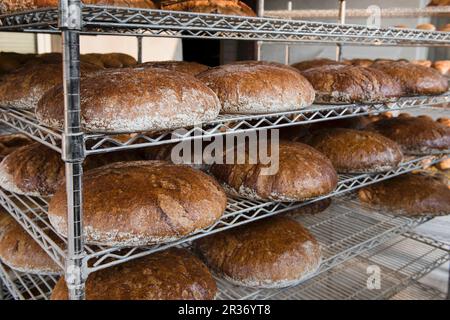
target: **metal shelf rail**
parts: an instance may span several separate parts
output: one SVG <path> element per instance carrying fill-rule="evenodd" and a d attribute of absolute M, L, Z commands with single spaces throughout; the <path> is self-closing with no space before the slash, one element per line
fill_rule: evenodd
<path fill-rule="evenodd" d="M 398 110 L 402 111 L 413 110 L 417 108 L 431 108 L 436 105 L 450 102 L 450 90 L 444 94 L 436 96 L 421 96 L 400 98 L 397 102 L 363 105 L 359 104 L 339 105 L 315 105 L 301 110 L 266 114 L 246 115 L 239 115 L 223 114 L 216 119 L 196 127 L 188 128 L 184 131 L 176 130 L 155 134 L 148 134 L 142 133 L 131 136 L 124 140 L 123 136 L 119 139 L 113 135 L 99 134 L 84 134 L 85 148 L 85 154 L 87 155 L 129 149 L 145 147 L 196 139 L 207 139 L 221 135 L 245 133 L 258 130 L 266 130 L 336 119 L 340 119 Z M 61 146 L 62 132 L 48 128 L 40 124 L 33 112 L 8 108 L 0 106 L 0 122 L 5 124 L 18 131 L 28 135 L 37 141 L 61 153 Z"/>
<path fill-rule="evenodd" d="M 256 17 L 228 16 L 223 15 L 146 9 L 83 5 L 79 19 L 79 29 L 82 34 L 106 34 L 163 37 L 226 39 L 315 43 L 339 43 L 363 45 L 444 46 L 450 45 L 450 34 L 445 32 L 433 32 L 421 30 L 390 28 L 377 28 L 360 25 L 325 23 L 284 19 Z M 0 31 L 19 31 L 47 33 L 59 32 L 58 25 L 58 9 L 50 8 L 0 16 Z"/>

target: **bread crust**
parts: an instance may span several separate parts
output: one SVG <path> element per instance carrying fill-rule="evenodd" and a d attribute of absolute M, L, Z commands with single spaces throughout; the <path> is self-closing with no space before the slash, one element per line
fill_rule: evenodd
<path fill-rule="evenodd" d="M 217 95 L 221 101 L 223 113 L 241 113 L 239 114 L 266 113 L 301 109 L 312 104 L 314 100 L 314 90 L 310 84 L 301 74 L 289 67 L 279 65 L 265 62 L 254 62 L 250 61 L 245 63 L 233 63 L 213 68 L 201 73 L 197 77 L 212 89 Z"/>
<path fill-rule="evenodd" d="M 194 244 L 195 250 L 206 264 L 219 276 L 235 284 L 249 287 L 262 288 L 279 288 L 297 284 L 316 271 L 321 262 L 321 251 L 320 246 L 314 237 L 299 223 L 291 218 L 278 216 L 279 217 L 268 218 L 215 234 L 195 241 Z"/>
<path fill-rule="evenodd" d="M 293 67 L 302 72 L 312 68 L 314 68 L 327 65 L 344 65 L 344 63 L 338 61 L 325 58 L 320 58 L 322 59 L 317 59 L 301 61 L 291 65 Z"/>
<path fill-rule="evenodd" d="M 378 133 L 341 128 L 334 128 L 323 130 L 316 132 L 305 141 L 314 148 L 323 153 L 332 163 L 338 173 L 373 173 L 387 171 L 395 169 L 402 160 L 403 156 L 400 147 L 393 141 Z"/>
<path fill-rule="evenodd" d="M 191 76 L 159 68 L 152 68 L 127 68 L 106 70 L 96 74 L 81 79 L 81 122 L 83 130 L 88 132 L 120 133 L 165 130 L 191 126 L 215 119 L 218 115 L 220 110 L 220 103 L 215 93 L 200 81 Z M 61 129 L 64 121 L 63 88 L 61 84 L 48 91 L 39 102 L 36 114 L 39 121 L 48 126 Z"/>
<path fill-rule="evenodd" d="M 256 16 L 256 13 L 247 5 L 243 2 L 238 0 L 194 0 L 190 1 L 186 0 L 184 1 L 177 1 L 174 3 L 170 3 L 168 4 L 162 3 L 161 7 L 165 10 L 196 12 L 204 13 L 221 14 L 244 16 Z"/>
<path fill-rule="evenodd" d="M 178 61 L 150 61 L 136 66 L 139 67 L 150 67 L 161 68 L 173 71 L 184 73 L 195 76 L 204 71 L 208 70 L 210 67 L 196 62 Z"/>
<path fill-rule="evenodd" d="M 108 268 L 100 270 L 90 274 L 86 282 L 86 300 L 213 300 L 217 292 L 216 283 L 206 266 L 186 249 L 172 248 Z M 51 300 L 68 300 L 68 295 L 66 283 L 62 277 L 57 283 L 52 293 Z"/>
<path fill-rule="evenodd" d="M 161 161 L 135 161 L 131 162 L 119 162 L 88 171 L 84 175 L 83 181 L 84 229 L 86 243 L 113 246 L 143 246 L 152 244 L 169 242 L 191 234 L 216 222 L 222 215 L 226 207 L 227 199 L 223 190 L 213 178 L 200 171 L 184 165 L 176 165 Z M 63 186 L 56 191 L 50 202 L 48 214 L 50 221 L 57 231 L 63 235 L 67 236 L 66 192 Z"/>
<path fill-rule="evenodd" d="M 18 148 L 29 144 L 32 143 L 32 139 L 27 136 L 23 134 L 17 133 L 13 133 L 15 134 L 10 134 L 0 135 L 0 162 L 6 156 Z"/>
<path fill-rule="evenodd" d="M 381 209 L 393 214 L 414 216 L 427 215 L 446 215 L 450 214 L 450 188 L 438 178 L 426 175 L 418 174 L 406 174 L 368 186 L 359 190 L 359 199 L 363 202 L 369 203 L 378 207 Z"/>

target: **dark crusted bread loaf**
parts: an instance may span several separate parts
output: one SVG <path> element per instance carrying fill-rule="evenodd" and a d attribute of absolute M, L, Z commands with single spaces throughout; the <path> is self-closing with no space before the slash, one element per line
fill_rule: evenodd
<path fill-rule="evenodd" d="M 24 67 L 3 76 L 0 82 L 0 105 L 20 109 L 33 110 L 37 105 L 40 98 L 50 89 L 56 85 L 61 84 L 63 80 L 62 69 L 61 65 L 56 63 L 40 63 Z M 80 63 L 81 74 L 84 75 L 100 70 L 98 66 L 86 63 Z"/>
<path fill-rule="evenodd" d="M 0 4 L 0 13 L 4 13 L 11 12 L 44 8 L 58 7 L 59 0 L 2 0 Z M 156 8 L 153 2 L 149 0 L 83 0 L 83 4 L 100 5 L 120 6 L 125 7 L 152 8 Z"/>
<path fill-rule="evenodd" d="M 50 196 L 55 192 L 60 183 L 64 181 L 65 173 L 65 165 L 61 158 L 61 154 L 39 143 L 35 142 L 15 150 L 6 157 L 0 164 L 0 183 L 3 188 L 12 192 L 34 196 Z M 88 170 L 102 166 L 113 162 L 124 161 L 142 160 L 144 156 L 137 152 L 115 152 L 88 156 L 83 164 L 83 169 Z"/>
<path fill-rule="evenodd" d="M 209 69 L 209 67 L 205 65 L 196 62 L 178 61 L 150 61 L 136 66 L 139 67 L 151 67 L 162 68 L 183 73 L 189 74 L 195 76 L 200 73 Z"/>
<path fill-rule="evenodd" d="M 0 205 L 0 260 L 11 268 L 21 272 L 37 274 L 61 274 L 63 271 L 38 244 Z M 61 240 L 55 237 L 54 241 L 61 245 Z"/>
<path fill-rule="evenodd" d="M 406 115 L 387 119 L 383 119 L 369 124 L 365 129 L 377 132 L 389 138 L 397 143 L 401 148 L 404 154 L 420 155 L 429 153 L 435 151 L 450 149 L 450 128 L 442 124 L 437 122 L 426 116 L 413 117 Z"/>
<path fill-rule="evenodd" d="M 322 59 L 318 59 L 302 61 L 294 64 L 292 64 L 292 66 L 302 72 L 312 68 L 328 65 L 341 65 L 345 64 L 334 60 L 323 58 Z"/>
<path fill-rule="evenodd" d="M 195 125 L 212 120 L 218 116 L 220 109 L 220 102 L 212 90 L 192 76 L 159 68 L 152 68 L 132 68 L 112 69 L 81 79 L 81 121 L 83 129 L 90 132 L 98 132 L 117 133 L 164 130 Z M 36 114 L 39 121 L 48 126 L 62 129 L 64 119 L 63 88 L 60 84 L 46 93 L 39 102 Z"/>
<path fill-rule="evenodd" d="M 407 174 L 377 183 L 359 190 L 359 199 L 363 202 L 369 203 L 380 207 L 381 209 L 391 213 L 409 215 L 413 216 L 418 215 L 446 215 L 450 214 L 450 188 L 438 178 L 420 174 Z"/>
<path fill-rule="evenodd" d="M 271 63 L 250 62 L 243 63 L 234 63 L 212 68 L 207 71 L 201 73 L 197 77 L 211 88 L 217 95 L 221 101 L 223 113 L 266 113 L 301 109 L 312 104 L 314 100 L 314 91 L 312 87 L 308 82 L 299 72 L 295 71 L 291 68 Z"/>
<path fill-rule="evenodd" d="M 448 89 L 448 79 L 439 73 L 437 70 L 408 62 L 400 61 L 388 62 L 374 63 L 371 67 L 382 71 L 392 77 L 396 83 L 398 83 L 401 87 L 403 92 L 408 95 L 427 95 L 440 94 L 446 92 Z"/>
<path fill-rule="evenodd" d="M 338 173 L 368 173 L 388 171 L 397 167 L 402 160 L 403 156 L 399 146 L 393 141 L 378 133 L 341 128 L 334 128 L 326 130 L 318 131 L 305 140 L 307 143 L 330 159 L 334 167 Z"/>
<path fill-rule="evenodd" d="M 227 199 L 223 190 L 213 178 L 200 171 L 184 165 L 176 165 L 161 161 L 136 161 L 132 162 L 118 162 L 86 172 L 83 179 L 84 230 L 87 243 L 116 246 L 141 246 L 158 243 L 170 242 L 209 226 L 219 219 L 225 210 Z M 62 185 L 52 198 L 49 205 L 49 217 L 50 221 L 57 231 L 63 235 L 67 235 L 66 190 Z"/>
<path fill-rule="evenodd" d="M 295 142 L 280 141 L 278 150 L 279 154 L 273 151 L 269 143 L 268 153 L 272 163 L 266 164 L 261 163 L 260 159 L 255 159 L 255 155 L 251 155 L 248 146 L 242 151 L 243 163 L 227 163 L 227 153 L 225 151 L 223 164 L 213 164 L 210 171 L 218 180 L 222 182 L 228 191 L 250 199 L 263 200 L 290 201 L 300 201 L 330 193 L 337 186 L 337 175 L 329 159 L 313 148 L 303 144 Z M 276 170 L 274 163 L 278 160 L 278 170 L 270 172 L 269 167 Z M 239 147 L 227 152 L 240 153 Z"/>
<path fill-rule="evenodd" d="M 297 284 L 316 271 L 321 262 L 321 253 L 320 246 L 313 236 L 299 222 L 287 217 L 273 217 L 258 221 L 202 238 L 194 242 L 195 250 L 210 268 L 218 275 L 235 284 L 249 287 L 266 288 L 279 288 Z"/>
<path fill-rule="evenodd" d="M 376 69 L 347 65 L 326 65 L 306 70 L 302 73 L 312 85 L 316 91 L 316 97 L 315 102 L 320 103 L 365 103 L 386 102 L 402 95 L 401 86 L 388 75 Z"/>
<path fill-rule="evenodd" d="M 331 197 L 320 200 L 319 200 L 303 206 L 293 210 L 287 212 L 288 216 L 295 217 L 307 214 L 317 214 L 324 211 L 331 205 L 332 201 Z"/>
<path fill-rule="evenodd" d="M 161 5 L 162 9 L 167 10 L 181 11 L 196 12 L 204 13 L 223 14 L 245 16 L 256 16 L 255 12 L 247 5 L 243 2 L 238 0 L 187 0 L 181 1 L 166 1 L 166 3 L 163 1 Z"/>
<path fill-rule="evenodd" d="M 32 141 L 29 137 L 22 134 L 16 133 L 12 134 L 0 135 L 0 162 L 6 156 L 18 148 L 29 144 L 33 142 Z"/>
<path fill-rule="evenodd" d="M 86 300 L 92 300 L 213 300 L 217 292 L 216 283 L 206 266 L 186 249 L 171 248 L 153 254 L 102 270 L 90 274 L 86 282 Z M 56 285 L 51 296 L 51 300 L 68 300 L 68 293 L 66 283 L 62 277 Z"/>

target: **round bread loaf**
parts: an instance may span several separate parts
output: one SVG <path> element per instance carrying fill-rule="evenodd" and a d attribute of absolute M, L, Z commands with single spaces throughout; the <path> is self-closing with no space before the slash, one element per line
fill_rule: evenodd
<path fill-rule="evenodd" d="M 443 76 L 437 71 L 432 68 L 428 68 L 420 65 L 402 61 L 396 61 L 394 62 L 390 62 L 374 63 L 371 67 L 382 71 L 392 77 L 396 83 L 400 85 L 404 93 L 410 95 L 427 95 L 440 94 L 446 92 L 448 88 L 448 79 Z"/>
<path fill-rule="evenodd" d="M 118 162 L 86 172 L 83 179 L 84 230 L 86 243 L 114 246 L 143 246 L 158 243 L 170 242 L 209 226 L 218 220 L 222 215 L 226 207 L 227 199 L 223 190 L 213 178 L 200 171 L 184 165 L 176 165 L 161 161 L 135 161 L 133 162 Z M 52 198 L 49 205 L 49 217 L 50 221 L 57 231 L 63 235 L 67 236 L 66 192 L 65 187 L 61 186 Z"/>
<path fill-rule="evenodd" d="M 131 56 L 127 54 L 121 53 L 107 53 L 103 54 L 97 53 L 90 53 L 88 54 L 84 54 L 80 56 L 80 60 L 82 61 L 91 63 L 103 68 L 116 68 L 131 67 L 137 64 L 137 61 Z"/>
<path fill-rule="evenodd" d="M 450 23 L 448 23 L 443 26 L 439 28 L 439 31 L 444 32 L 450 32 Z"/>
<path fill-rule="evenodd" d="M 427 23 L 422 23 L 424 24 L 420 24 L 416 26 L 416 29 L 423 30 L 431 31 L 435 31 L 436 29 L 436 28 L 433 24 Z"/>
<path fill-rule="evenodd" d="M 147 256 L 105 269 L 90 274 L 86 282 L 86 300 L 92 300 L 213 300 L 217 293 L 216 283 L 206 266 L 186 249 L 171 248 Z M 57 283 L 52 293 L 51 300 L 68 300 L 68 295 L 66 281 L 62 277 Z"/>
<path fill-rule="evenodd" d="M 334 128 L 326 130 L 318 131 L 307 139 L 307 143 L 330 159 L 334 167 L 338 173 L 370 173 L 388 171 L 397 167 L 402 160 L 403 156 L 399 146 L 393 141 L 378 133 L 342 128 Z"/>
<path fill-rule="evenodd" d="M 210 171 L 224 186 L 230 193 L 251 199 L 260 200 L 291 201 L 302 201 L 332 192 L 336 188 L 338 177 L 329 159 L 316 150 L 306 145 L 296 142 L 280 141 L 277 154 L 271 151 L 270 143 L 268 147 L 268 157 L 272 163 L 263 164 L 255 159 L 255 155 L 251 154 L 247 146 L 244 151 L 244 164 L 227 164 L 227 152 L 240 153 L 239 147 L 224 153 L 223 164 L 212 164 Z M 271 172 L 270 167 L 275 170 L 277 172 Z M 278 160 L 278 169 L 275 165 Z"/>
<path fill-rule="evenodd" d="M 288 211 L 288 215 L 292 217 L 296 217 L 304 215 L 312 215 L 320 213 L 324 211 L 330 206 L 332 202 L 332 198 L 331 197 L 320 200 L 319 200 L 303 206 L 290 211 Z"/>
<path fill-rule="evenodd" d="M 209 69 L 209 67 L 205 65 L 196 62 L 178 61 L 153 61 L 147 62 L 136 66 L 139 67 L 152 67 L 161 68 L 188 74 L 194 76 L 200 73 Z"/>
<path fill-rule="evenodd" d="M 249 62 L 247 63 L 239 63 L 229 64 L 213 68 L 201 73 L 197 77 L 210 87 L 218 96 L 221 102 L 223 113 L 266 113 L 301 109 L 312 104 L 314 100 L 314 90 L 305 78 L 299 73 L 285 66 L 282 67 L 272 63 L 261 63 Z"/>
<path fill-rule="evenodd" d="M 349 64 L 356 66 L 366 67 L 370 67 L 373 63 L 373 60 L 369 59 L 364 59 L 358 58 L 360 59 L 353 59 L 345 61 L 346 62 Z"/>
<path fill-rule="evenodd" d="M 435 69 L 441 74 L 445 76 L 447 76 L 449 75 L 450 65 L 450 60 L 442 60 L 438 61 L 435 61 L 432 66 Z"/>
<path fill-rule="evenodd" d="M 84 131 L 93 132 L 117 133 L 164 130 L 196 125 L 216 118 L 220 110 L 220 103 L 213 91 L 192 76 L 159 68 L 122 68 L 124 69 L 109 70 L 81 79 L 81 123 Z M 48 126 L 61 129 L 64 121 L 63 88 L 61 84 L 48 91 L 39 102 L 36 114 L 39 121 Z"/>
<path fill-rule="evenodd" d="M 325 65 L 327 66 L 318 67 L 306 70 L 302 73 L 312 85 L 316 91 L 316 103 L 365 103 L 386 102 L 402 95 L 401 87 L 388 75 L 374 69 L 348 65 Z"/>
<path fill-rule="evenodd" d="M 64 180 L 65 174 L 65 165 L 61 158 L 61 154 L 39 143 L 36 142 L 17 149 L 8 155 L 0 164 L 0 183 L 2 188 L 15 193 L 41 197 L 52 195 Z M 115 152 L 88 156 L 83 164 L 84 171 L 96 168 L 114 162 L 125 161 L 142 160 L 144 156 L 137 152 Z"/>
<path fill-rule="evenodd" d="M 431 118 L 422 116 L 414 117 L 403 115 L 402 116 L 380 120 L 369 124 L 365 129 L 377 132 L 396 142 L 401 148 L 403 154 L 416 155 L 428 154 L 435 151 L 445 150 L 450 149 L 450 128 L 431 119 Z"/>
<path fill-rule="evenodd" d="M 177 1 L 170 3 L 162 3 L 161 5 L 164 10 L 184 11 L 205 13 L 222 14 L 244 16 L 256 16 L 255 12 L 247 5 L 243 2 L 238 0 L 188 0 L 186 1 Z"/>
<path fill-rule="evenodd" d="M 24 67 L 3 76 L 0 82 L 0 104 L 4 106 L 20 109 L 33 110 L 36 106 L 40 98 L 50 89 L 56 85 L 61 84 L 63 80 L 62 69 L 61 64 L 52 63 L 35 64 Z M 80 66 L 82 75 L 98 71 L 100 69 L 96 66 L 91 64 L 81 63 Z"/>
<path fill-rule="evenodd" d="M 37 274 L 52 275 L 61 274 L 63 270 L 53 261 L 50 257 L 26 231 L 0 206 L 0 260 L 11 268 L 21 272 Z M 53 239 L 57 242 L 62 243 L 62 241 L 58 239 Z"/>
<path fill-rule="evenodd" d="M 6 156 L 18 148 L 27 145 L 31 143 L 32 141 L 29 137 L 22 134 L 17 133 L 13 134 L 0 135 L 0 162 Z"/>
<path fill-rule="evenodd" d="M 446 215 L 450 214 L 450 188 L 438 178 L 420 174 L 407 174 L 374 184 L 359 190 L 359 199 L 363 202 L 378 206 L 382 209 L 394 214 L 401 214 L 414 216 L 417 215 Z"/>
<path fill-rule="evenodd" d="M 450 127 L 450 118 L 444 117 L 440 117 L 442 118 L 438 118 L 436 121 L 441 124 L 447 126 L 445 127 Z"/>
<path fill-rule="evenodd" d="M 321 264 L 321 253 L 320 246 L 313 236 L 299 222 L 287 217 L 274 217 L 258 221 L 202 238 L 194 242 L 196 252 L 215 273 L 234 284 L 250 287 L 263 288 L 279 288 L 297 284 L 315 272 Z"/>
<path fill-rule="evenodd" d="M 302 72 L 312 68 L 328 65 L 344 65 L 344 63 L 329 59 L 325 58 L 320 59 L 306 60 L 291 65 L 293 67 Z"/>

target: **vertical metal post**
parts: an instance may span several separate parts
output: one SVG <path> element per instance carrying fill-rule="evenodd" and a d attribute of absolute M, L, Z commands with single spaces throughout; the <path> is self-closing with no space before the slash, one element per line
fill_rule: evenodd
<path fill-rule="evenodd" d="M 338 0 L 340 1 L 339 6 L 339 23 L 341 24 L 345 24 L 346 8 L 346 1 L 344 0 Z M 343 49 L 342 44 L 337 44 L 336 53 L 336 60 L 338 61 L 342 61 L 342 53 Z"/>
<path fill-rule="evenodd" d="M 84 141 L 80 123 L 80 41 L 79 32 L 81 28 L 81 5 L 80 0 L 60 0 L 60 18 L 59 22 L 62 33 L 63 61 L 64 103 L 65 120 L 62 147 L 62 157 L 65 162 L 65 173 L 66 177 L 68 237 L 65 277 L 68 287 L 69 299 L 76 300 L 81 300 L 85 298 L 85 281 L 87 277 L 87 269 L 84 258 L 85 257 L 83 235 L 82 188 L 82 163 L 84 159 Z"/>
<path fill-rule="evenodd" d="M 290 46 L 291 45 L 287 44 L 285 46 L 285 64 L 288 65 L 290 64 Z M 288 1 L 287 8 L 288 11 L 292 11 L 292 1 Z"/>
<path fill-rule="evenodd" d="M 263 17 L 264 15 L 264 0 L 258 0 L 257 7 L 257 13 L 258 17 Z M 261 59 L 261 49 L 263 42 L 261 41 L 257 41 L 256 44 L 256 55 L 255 60 L 260 61 Z"/>
<path fill-rule="evenodd" d="M 138 48 L 137 57 L 138 62 L 140 65 L 143 61 L 143 56 L 142 45 L 143 37 L 141 36 L 137 36 L 137 50 Z"/>

